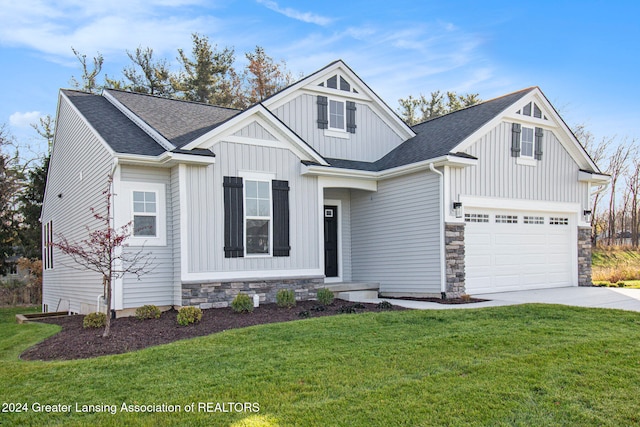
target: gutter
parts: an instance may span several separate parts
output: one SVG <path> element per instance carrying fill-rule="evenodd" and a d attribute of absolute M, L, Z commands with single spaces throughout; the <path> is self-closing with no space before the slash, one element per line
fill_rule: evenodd
<path fill-rule="evenodd" d="M 439 189 L 441 197 L 441 209 L 439 210 L 440 234 L 440 261 L 441 269 L 440 267 L 441 277 L 440 279 L 441 283 L 441 293 L 442 299 L 446 299 L 446 265 L 445 252 L 446 248 L 445 243 L 445 226 L 444 222 L 445 214 L 444 175 L 443 173 L 434 168 L 434 163 L 429 163 L 429 167 L 430 171 L 439 175 Z"/>

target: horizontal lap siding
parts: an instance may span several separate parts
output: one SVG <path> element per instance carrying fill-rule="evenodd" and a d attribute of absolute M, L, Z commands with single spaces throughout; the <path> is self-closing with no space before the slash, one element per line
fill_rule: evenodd
<path fill-rule="evenodd" d="M 440 293 L 440 270 L 439 183 L 437 175 L 420 173 L 379 182 L 377 192 L 352 191 L 351 206 L 352 248 L 352 277 L 354 281 L 365 281 L 380 282 L 380 292 L 429 293 Z"/>
<path fill-rule="evenodd" d="M 333 158 L 373 162 L 379 159 L 402 143 L 402 139 L 366 104 L 356 103 L 356 133 L 345 133 L 349 139 L 330 137 L 324 137 L 324 130 L 317 128 L 317 113 L 316 96 L 304 94 L 299 96 L 275 110 L 275 115 L 292 129 L 304 140 L 323 156 Z"/>
<path fill-rule="evenodd" d="M 174 279 L 173 223 L 173 195 L 171 183 L 171 170 L 164 168 L 154 168 L 127 166 L 121 166 L 121 181 L 159 183 L 165 184 L 167 239 L 167 245 L 162 247 L 152 246 L 145 247 L 145 251 L 151 253 L 152 263 L 150 272 L 143 275 L 139 279 L 134 275 L 126 274 L 123 281 L 124 303 L 124 308 L 135 308 L 146 304 L 165 305 L 173 305 L 175 296 Z M 133 254 L 140 250 L 138 246 L 123 249 Z"/>
<path fill-rule="evenodd" d="M 477 141 L 465 152 L 478 158 L 478 165 L 464 168 L 451 169 L 451 198 L 456 201 L 458 194 L 472 196 L 581 203 L 584 207 L 588 206 L 588 191 L 587 184 L 578 182 L 578 166 L 561 144 L 552 131 L 544 129 L 543 156 L 541 161 L 537 161 L 535 166 L 518 165 L 515 158 L 511 156 L 511 123 L 502 123 Z"/>
<path fill-rule="evenodd" d="M 105 198 L 103 194 L 112 165 L 112 158 L 109 152 L 86 124 L 65 99 L 61 99 L 57 125 L 56 136 L 47 184 L 47 192 L 42 217 L 43 225 L 53 219 L 54 241 L 59 241 L 59 236 L 64 236 L 71 242 L 80 242 L 88 237 L 87 225 L 93 231 L 98 225 L 89 208 L 95 208 L 102 212 L 105 206 Z M 89 271 L 77 264 L 69 257 L 54 248 L 54 269 L 44 270 L 43 281 L 43 301 L 52 312 L 58 307 L 80 313 L 81 304 L 96 304 L 97 296 L 103 293 L 102 278 L 100 274 Z"/>
<path fill-rule="evenodd" d="M 191 166 L 187 167 L 187 188 L 189 251 L 189 273 L 270 270 L 287 270 L 319 268 L 318 239 L 318 209 L 317 182 L 316 178 L 300 176 L 300 159 L 285 149 L 222 142 L 212 148 L 216 155 L 216 164 L 208 167 Z M 275 179 L 289 181 L 290 231 L 291 256 L 285 257 L 251 258 L 224 258 L 224 243 L 223 176 L 239 176 L 240 172 L 248 171 L 272 173 Z"/>

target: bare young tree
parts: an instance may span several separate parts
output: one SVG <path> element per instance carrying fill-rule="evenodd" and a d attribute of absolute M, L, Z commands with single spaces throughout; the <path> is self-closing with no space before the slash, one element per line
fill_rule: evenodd
<path fill-rule="evenodd" d="M 608 244 L 611 245 L 615 244 L 616 232 L 616 192 L 618 181 L 626 172 L 629 166 L 628 163 L 629 158 L 632 157 L 632 153 L 635 148 L 626 142 L 629 142 L 625 139 L 620 143 L 611 157 L 610 156 L 609 164 L 607 171 L 610 175 L 610 193 L 609 204 L 608 221 L 609 225 Z"/>
<path fill-rule="evenodd" d="M 640 159 L 636 157 L 633 161 L 633 164 L 629 174 L 627 176 L 627 189 L 630 199 L 629 203 L 630 205 L 630 217 L 631 245 L 637 248 L 639 245 L 640 223 L 639 213 L 640 203 L 639 196 L 640 198 Z"/>
<path fill-rule="evenodd" d="M 107 307 L 107 315 L 103 337 L 109 336 L 110 329 L 112 289 L 114 281 L 122 277 L 126 274 L 133 274 L 139 277 L 150 272 L 153 260 L 150 256 L 151 254 L 142 248 L 136 251 L 122 250 L 128 246 L 126 242 L 133 232 L 133 226 L 132 222 L 116 228 L 113 223 L 112 206 L 113 188 L 112 190 L 113 175 L 109 175 L 107 188 L 103 191 L 104 201 L 104 208 L 100 211 L 94 208 L 90 209 L 94 219 L 98 221 L 99 226 L 92 231 L 87 225 L 88 237 L 78 242 L 71 242 L 61 235 L 56 236 L 58 241 L 54 242 L 54 246 L 69 256 L 77 264 L 74 268 L 83 270 L 87 269 L 102 275 L 105 302 Z"/>
<path fill-rule="evenodd" d="M 73 87 L 89 93 L 98 93 L 101 89 L 96 80 L 102 69 L 104 59 L 102 55 L 98 52 L 96 57 L 93 58 L 93 67 L 91 68 L 87 63 L 87 59 L 86 55 L 81 53 L 72 47 L 72 51 L 81 64 L 82 70 L 81 83 L 76 78 L 72 76 L 71 81 Z"/>

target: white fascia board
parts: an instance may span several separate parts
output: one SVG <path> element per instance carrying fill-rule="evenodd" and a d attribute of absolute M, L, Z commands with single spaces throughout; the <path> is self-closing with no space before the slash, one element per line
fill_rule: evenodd
<path fill-rule="evenodd" d="M 206 165 L 215 164 L 215 157 L 196 155 L 197 154 L 192 155 L 180 153 L 165 152 L 158 156 L 137 155 L 137 154 L 118 153 L 115 155 L 121 164 L 163 167 L 170 167 L 179 164 Z"/>
<path fill-rule="evenodd" d="M 416 135 L 414 131 L 403 121 L 399 117 L 376 93 L 367 86 L 365 82 L 361 79 L 340 59 L 329 67 L 323 69 L 296 83 L 264 101 L 263 104 L 272 111 L 276 109 L 305 91 L 319 92 L 330 96 L 334 95 L 346 98 L 352 98 L 368 104 L 373 109 L 382 117 L 386 119 L 387 124 L 402 138 L 408 139 Z M 356 87 L 357 93 L 317 86 L 323 81 L 335 73 L 339 73 L 350 79 Z"/>
<path fill-rule="evenodd" d="M 219 142 L 226 141 L 230 139 L 237 138 L 233 134 L 249 124 L 253 121 L 257 122 L 267 130 L 280 136 L 284 141 L 289 143 L 289 148 L 304 160 L 309 160 L 317 162 L 321 164 L 328 165 L 325 159 L 311 148 L 308 144 L 281 122 L 261 104 L 258 104 L 236 116 L 202 136 L 184 146 L 183 149 L 203 148 L 207 149 Z M 257 145 L 262 145 L 261 140 L 255 140 Z M 248 143 L 249 139 L 243 139 L 242 143 Z"/>
<path fill-rule="evenodd" d="M 599 186 L 607 184 L 610 182 L 611 178 L 610 176 L 604 174 L 588 172 L 584 171 L 579 171 L 578 176 L 578 181 L 583 182 L 590 182 L 594 186 Z"/>
<path fill-rule="evenodd" d="M 556 136 L 577 164 L 582 168 L 587 168 L 599 171 L 598 167 L 590 158 L 577 140 L 572 132 L 540 89 L 536 87 L 530 92 L 517 101 L 477 130 L 450 151 L 457 152 L 463 152 L 492 129 L 499 125 L 502 121 L 515 122 L 527 125 L 527 124 L 554 130 L 558 130 Z M 549 121 L 515 114 L 514 105 L 519 104 L 524 105 L 532 101 L 536 102 L 546 111 Z"/>
<path fill-rule="evenodd" d="M 419 171 L 428 170 L 431 163 L 436 167 L 446 166 L 455 167 L 460 167 L 473 166 L 477 164 L 477 160 L 448 155 L 381 171 L 364 171 L 360 170 L 310 165 L 302 165 L 301 175 L 314 175 L 319 176 L 353 178 L 368 180 L 373 180 L 386 179 L 408 174 Z"/>
<path fill-rule="evenodd" d="M 171 151 L 177 147 L 174 145 L 134 113 L 125 106 L 112 95 L 109 93 L 108 89 L 104 89 L 102 95 L 106 99 L 123 114 L 133 122 L 142 130 L 159 144 L 166 150 Z"/>

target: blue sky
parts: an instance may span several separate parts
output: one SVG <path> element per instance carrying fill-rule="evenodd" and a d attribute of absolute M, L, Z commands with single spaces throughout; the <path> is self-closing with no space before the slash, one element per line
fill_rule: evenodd
<path fill-rule="evenodd" d="M 537 84 L 571 126 L 583 122 L 596 137 L 640 138 L 639 23 L 640 2 L 622 1 L 461 1 L 425 0 L 363 1 L 219 0 L 0 0 L 0 119 L 23 144 L 32 144 L 37 152 L 36 133 L 29 127 L 40 115 L 55 114 L 58 88 L 70 87 L 70 78 L 81 74 L 71 46 L 91 58 L 99 51 L 106 59 L 102 74 L 120 78 L 122 68 L 130 63 L 125 53 L 140 46 L 153 48 L 157 58 L 166 58 L 176 70 L 178 47 L 190 52 L 192 32 L 207 35 L 212 43 L 235 48 L 239 68 L 244 65 L 244 54 L 260 44 L 272 58 L 285 60 L 290 71 L 307 75 L 336 59 L 343 59 L 391 108 L 397 108 L 399 98 L 437 90 L 479 93 L 484 100 Z"/>

